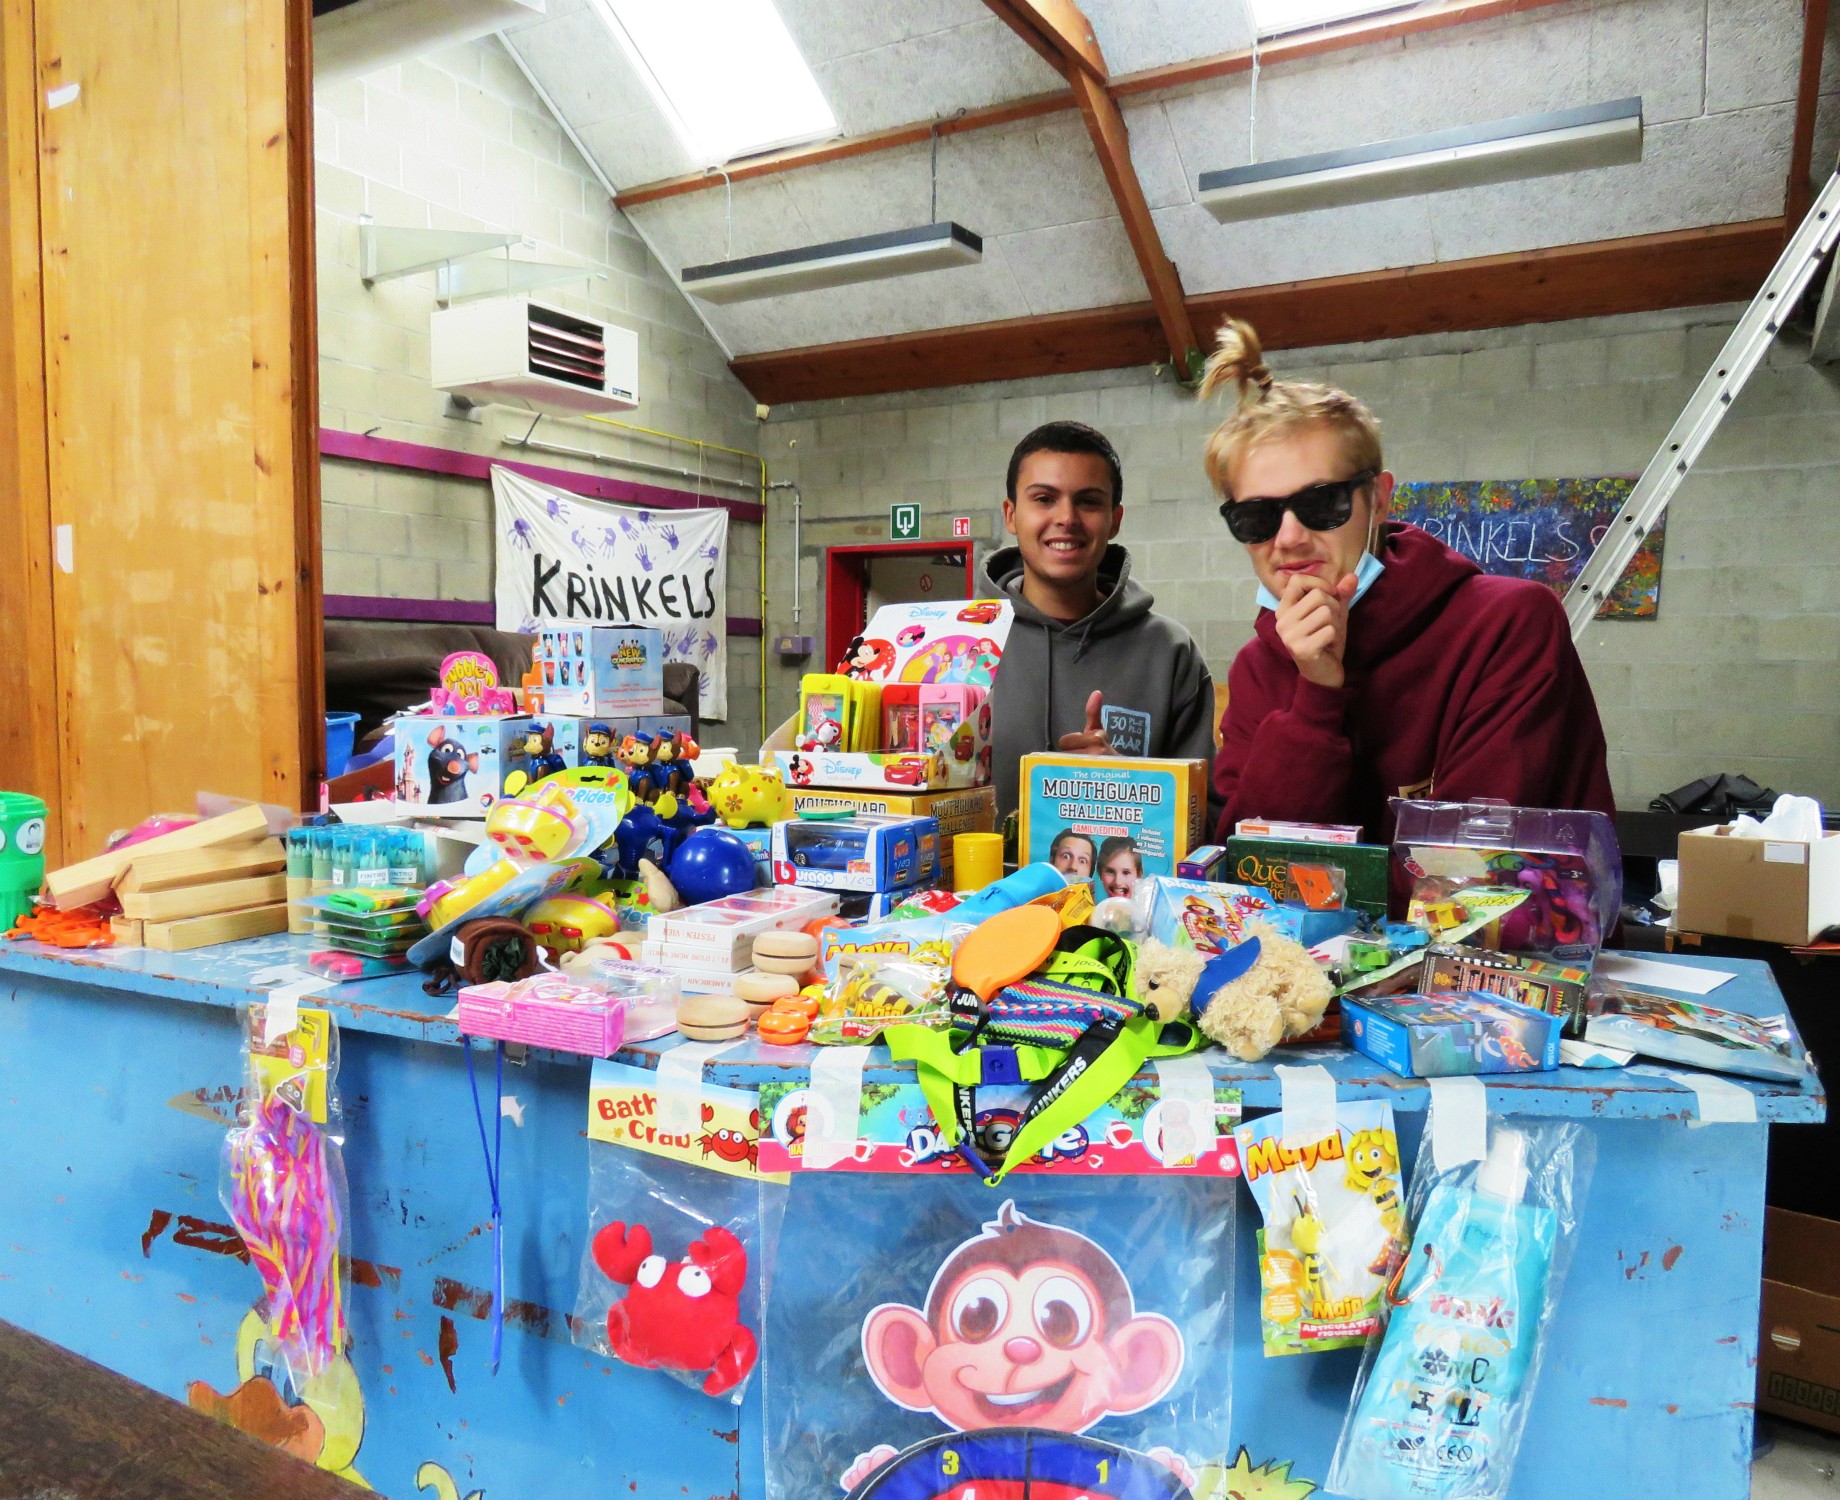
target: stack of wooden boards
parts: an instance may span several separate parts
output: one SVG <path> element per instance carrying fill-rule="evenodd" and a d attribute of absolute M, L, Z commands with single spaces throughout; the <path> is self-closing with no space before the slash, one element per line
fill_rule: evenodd
<path fill-rule="evenodd" d="M 124 910 L 111 924 L 117 944 L 178 952 L 234 940 L 287 931 L 285 852 L 282 842 L 270 834 L 263 809 L 251 805 L 50 873 L 45 882 L 53 903 L 66 910 L 102 900 L 113 891 Z"/>

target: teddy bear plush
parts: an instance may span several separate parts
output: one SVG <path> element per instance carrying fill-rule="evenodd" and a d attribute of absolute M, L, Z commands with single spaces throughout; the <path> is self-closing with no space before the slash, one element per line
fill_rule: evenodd
<path fill-rule="evenodd" d="M 1258 1061 L 1283 1039 L 1305 1036 L 1320 1023 L 1333 992 L 1327 977 L 1298 942 L 1259 926 L 1242 942 L 1208 962 L 1195 986 L 1199 992 L 1192 1002 L 1201 1031 L 1242 1061 Z"/>
<path fill-rule="evenodd" d="M 1150 938 L 1140 944 L 1133 974 L 1136 997 L 1150 1015 L 1160 1022 L 1174 1021 L 1185 1013 L 1205 966 L 1205 958 L 1193 949 L 1172 947 Z"/>

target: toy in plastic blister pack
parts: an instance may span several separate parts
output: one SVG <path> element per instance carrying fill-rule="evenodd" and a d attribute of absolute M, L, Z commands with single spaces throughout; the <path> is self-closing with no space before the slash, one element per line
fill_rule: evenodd
<path fill-rule="evenodd" d="M 1100 1500 L 1190 1500 L 1224 1464 L 1231 1413 L 1234 1185 L 1230 1179 L 1030 1177 L 993 1194 L 971 1176 L 857 1175 L 843 1184 L 823 1173 L 798 1173 L 769 1262 L 764 1410 L 768 1500 L 976 1498 L 985 1500 L 1084 1495 Z"/>
<path fill-rule="evenodd" d="M 1612 820 L 1602 812 L 1511 807 L 1494 803 L 1448 803 L 1406 799 L 1398 803 L 1393 855 L 1415 905 L 1429 910 L 1437 926 L 1435 907 L 1467 887 L 1494 885 L 1526 889 L 1529 898 L 1501 922 L 1500 950 L 1567 962 L 1591 962 L 1617 920 L 1622 898 L 1622 863 Z"/>
<path fill-rule="evenodd" d="M 349 1264 L 344 1247 L 348 1203 L 342 1157 L 343 1125 L 334 1081 L 338 1064 L 336 1026 L 327 1010 L 300 1008 L 287 1029 L 268 1035 L 268 1004 L 246 1007 L 242 1020 L 247 1071 L 235 1128 L 227 1134 L 222 1153 L 220 1197 L 263 1284 L 261 1312 L 271 1343 L 298 1391 L 328 1372 L 346 1354 Z"/>
<path fill-rule="evenodd" d="M 1435 1117 L 1414 1173 L 1409 1204 L 1411 1250 L 1387 1298 L 1391 1308 L 1382 1338 L 1369 1342 L 1326 1489 L 1359 1500 L 1495 1500 L 1507 1494 L 1590 1175 L 1592 1138 L 1578 1123 L 1519 1119 L 1511 1126 L 1491 1117 L 1485 1156 L 1444 1170 L 1434 1161 Z"/>
<path fill-rule="evenodd" d="M 583 1262 L 574 1326 L 576 1343 L 638 1368 L 658 1370 L 707 1395 L 740 1403 L 758 1359 L 761 1310 L 759 1269 L 764 1228 L 771 1228 L 782 1208 L 785 1189 L 774 1183 L 723 1174 L 616 1145 L 589 1143 L 589 1243 Z"/>
<path fill-rule="evenodd" d="M 1236 1131 L 1242 1170 L 1266 1224 L 1259 1236 L 1261 1341 L 1267 1357 L 1360 1346 L 1379 1326 L 1382 1296 L 1402 1250 L 1402 1203 L 1399 1151 L 1390 1104 L 1383 1101 L 1342 1101 L 1336 1107 L 1335 1132 L 1312 1140 L 1289 1135 L 1282 1111 L 1239 1126 Z"/>

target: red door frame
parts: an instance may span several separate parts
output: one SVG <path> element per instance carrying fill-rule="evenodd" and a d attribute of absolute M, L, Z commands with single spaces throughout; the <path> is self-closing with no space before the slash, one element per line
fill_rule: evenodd
<path fill-rule="evenodd" d="M 972 557 L 973 542 L 965 539 L 934 541 L 896 542 L 835 546 L 826 548 L 824 574 L 825 626 L 823 670 L 831 670 L 844 659 L 849 643 L 860 632 L 865 619 L 868 565 L 875 559 L 920 554 L 939 556 L 949 561 L 956 555 L 964 560 L 967 598 L 976 596 L 976 580 Z"/>

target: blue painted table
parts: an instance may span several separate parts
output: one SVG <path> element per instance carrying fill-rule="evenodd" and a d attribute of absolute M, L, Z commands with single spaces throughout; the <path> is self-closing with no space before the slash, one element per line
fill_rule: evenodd
<path fill-rule="evenodd" d="M 490 1255 L 483 1170 L 459 1041 L 445 1010 L 409 979 L 392 979 L 326 991 L 342 1031 L 354 1267 L 351 1372 L 339 1399 L 282 1408 L 245 1387 L 238 1418 L 301 1453 L 397 1496 L 483 1494 L 505 1500 L 594 1495 L 761 1497 L 765 1490 L 758 1380 L 740 1409 L 593 1356 L 568 1339 L 586 1220 L 585 1060 L 540 1052 L 506 1073 L 523 1118 L 505 1129 L 507 1332 L 501 1371 L 487 1372 Z M 0 946 L 0 1133 L 9 1169 L 0 1240 L 0 1315 L 161 1390 L 207 1403 L 247 1381 L 255 1273 L 241 1262 L 217 1195 L 217 1158 L 241 1073 L 235 1007 L 256 995 L 251 975 L 304 957 L 303 941 L 277 937 L 176 956 L 136 950 L 61 954 L 26 945 Z M 1691 1128 L 1695 1095 L 1662 1075 L 1569 1070 L 1490 1081 L 1493 1110 L 1590 1121 L 1598 1164 L 1514 1489 L 1516 1497 L 1659 1495 L 1740 1500 L 1748 1493 L 1767 1123 L 1822 1119 L 1821 1090 L 1750 1084 L 1760 1123 Z M 1240 1200 L 1231 1452 L 1243 1446 L 1254 1465 L 1292 1463 L 1291 1485 L 1250 1483 L 1245 1494 L 1299 1496 L 1325 1473 L 1357 1361 L 1352 1352 L 1270 1361 L 1259 1356 L 1251 1207 Z M 1389 1098 L 1399 1112 L 1402 1153 L 1413 1156 L 1429 1091 L 1348 1053 L 1328 1049 L 1279 1060 L 1326 1062 L 1343 1098 Z M 711 1081 L 746 1086 L 805 1067 L 798 1054 L 748 1043 L 710 1065 Z M 1783 1008 L 1763 963 L 1720 959 L 1737 977 L 1715 993 L 1715 1003 L 1762 1014 Z M 1239 1086 L 1250 1113 L 1278 1105 L 1277 1078 L 1268 1064 L 1236 1065 L 1212 1055 L 1216 1075 Z M 804 1173 L 792 1186 L 785 1233 L 809 1235 L 812 1204 L 851 1189 Z M 841 1253 L 875 1254 L 873 1231 L 837 1228 Z M 664 1042 L 629 1049 L 628 1060 L 654 1064 Z M 1155 1192 L 1154 1179 L 1118 1180 L 1121 1194 Z M 869 1081 L 895 1081 L 904 1070 L 885 1064 Z"/>

